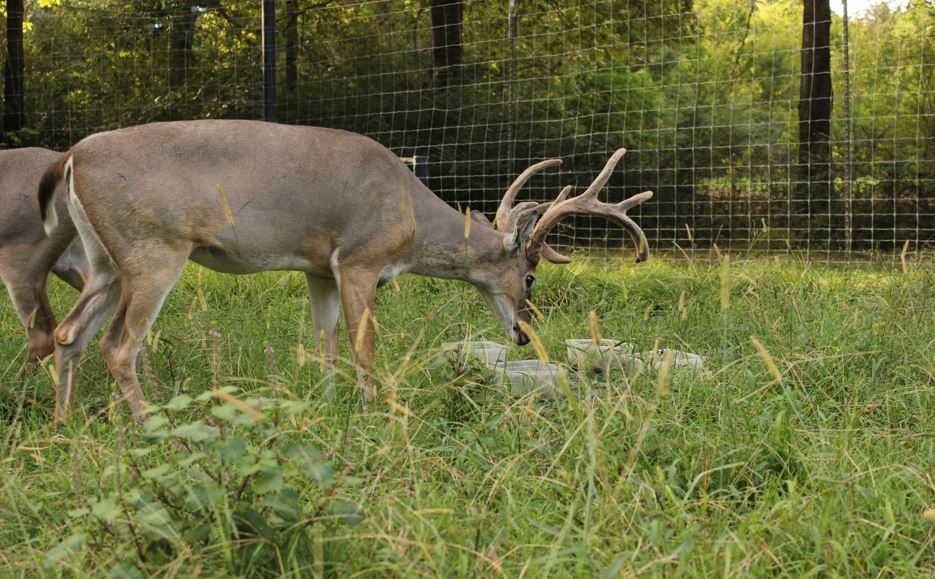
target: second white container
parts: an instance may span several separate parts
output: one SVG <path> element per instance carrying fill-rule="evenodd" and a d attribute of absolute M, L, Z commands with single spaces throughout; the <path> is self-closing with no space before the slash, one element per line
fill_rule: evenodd
<path fill-rule="evenodd" d="M 627 369 L 634 347 L 632 343 L 625 342 L 618 340 L 602 339 L 600 345 L 596 344 L 592 338 L 585 339 L 565 339 L 567 361 L 571 367 L 576 368 L 580 372 L 599 373 Z"/>

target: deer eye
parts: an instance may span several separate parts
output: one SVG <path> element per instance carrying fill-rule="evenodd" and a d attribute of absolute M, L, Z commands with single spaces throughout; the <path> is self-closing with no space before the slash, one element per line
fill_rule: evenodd
<path fill-rule="evenodd" d="M 531 274 L 526 276 L 525 281 L 525 286 L 527 290 L 531 289 L 534 283 L 536 278 L 532 275 Z"/>

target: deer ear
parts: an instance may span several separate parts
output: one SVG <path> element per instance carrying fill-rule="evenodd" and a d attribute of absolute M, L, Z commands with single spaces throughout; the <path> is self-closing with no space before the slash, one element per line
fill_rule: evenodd
<path fill-rule="evenodd" d="M 519 215 L 511 232 L 504 239 L 504 248 L 511 253 L 516 253 L 522 249 L 533 230 L 540 216 L 539 212 L 533 210 L 527 211 Z"/>
<path fill-rule="evenodd" d="M 559 253 L 547 244 L 543 242 L 540 252 L 540 256 L 544 258 L 548 261 L 554 264 L 567 264 L 571 262 L 571 258 L 568 257 Z"/>
<path fill-rule="evenodd" d="M 476 210 L 471 210 L 471 219 L 476 222 L 480 224 L 492 227 L 491 223 L 485 215 L 481 212 Z"/>

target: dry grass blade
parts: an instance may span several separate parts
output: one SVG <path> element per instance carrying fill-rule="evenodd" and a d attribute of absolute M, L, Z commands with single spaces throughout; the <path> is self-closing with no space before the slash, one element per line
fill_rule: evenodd
<path fill-rule="evenodd" d="M 532 326 L 524 321 L 520 320 L 518 323 L 521 329 L 529 338 L 539 360 L 544 363 L 549 363 L 550 359 L 547 351 L 541 339 Z"/>
<path fill-rule="evenodd" d="M 904 274 L 908 273 L 908 267 L 907 256 L 909 249 L 910 245 L 910 241 L 907 239 L 904 244 L 902 250 L 900 254 L 900 259 L 902 270 Z"/>
<path fill-rule="evenodd" d="M 527 299 L 526 302 L 527 305 L 534 315 L 540 322 L 545 321 L 545 317 L 543 313 L 532 301 Z"/>
<path fill-rule="evenodd" d="M 221 186 L 220 183 L 216 183 L 216 189 L 218 198 L 221 202 L 225 218 L 229 225 L 234 226 L 235 224 L 235 218 L 227 199 L 226 195 Z"/>
<path fill-rule="evenodd" d="M 773 382 L 779 382 L 782 380 L 783 376 L 773 358 L 769 352 L 755 336 L 751 336 L 750 340 L 758 355 L 763 361 L 773 378 Z"/>
<path fill-rule="evenodd" d="M 365 338 L 365 333 L 371 317 L 371 313 L 369 307 L 364 310 L 358 323 L 356 336 L 354 344 L 354 352 L 360 352 L 363 346 L 363 341 Z"/>
<path fill-rule="evenodd" d="M 657 391 L 660 396 L 664 396 L 668 394 L 670 389 L 671 373 L 675 357 L 675 352 L 672 350 L 666 350 L 663 356 L 662 362 L 658 370 L 657 379 Z"/>
<path fill-rule="evenodd" d="M 221 389 L 216 389 L 211 392 L 213 397 L 228 403 L 239 411 L 248 416 L 254 420 L 258 421 L 264 418 L 263 414 L 258 411 L 250 405 L 231 394 Z"/>
<path fill-rule="evenodd" d="M 588 312 L 588 319 L 590 335 L 595 345 L 599 346 L 602 345 L 602 340 L 596 311 L 592 310 Z"/>
<path fill-rule="evenodd" d="M 725 254 L 721 260 L 720 279 L 720 306 L 722 310 L 726 310 L 730 308 L 731 303 L 730 288 L 730 271 L 731 267 L 730 262 L 730 256 Z"/>

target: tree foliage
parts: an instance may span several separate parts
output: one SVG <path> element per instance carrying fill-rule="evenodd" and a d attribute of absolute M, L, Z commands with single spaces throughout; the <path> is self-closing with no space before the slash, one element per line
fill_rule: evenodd
<path fill-rule="evenodd" d="M 533 160 L 552 155 L 565 158 L 565 177 L 545 176 L 530 187 L 539 198 L 552 196 L 565 181 L 586 180 L 616 146 L 626 146 L 630 153 L 610 188 L 612 198 L 653 188 L 654 236 L 688 243 L 687 225 L 696 241 L 723 236 L 748 239 L 762 223 L 785 228 L 795 193 L 803 5 L 800 0 L 667 0 L 654 3 L 600 0 L 561 3 L 545 0 L 510 3 L 488 0 L 458 3 L 461 23 L 458 63 L 440 82 L 437 40 L 433 44 L 432 9 L 449 3 L 426 0 L 289 0 L 280 6 L 280 121 L 346 128 L 373 136 L 402 155 L 420 154 L 431 159 L 431 187 L 448 200 L 490 211 L 513 176 Z M 95 131 L 157 120 L 222 117 L 263 117 L 259 2 L 243 0 L 27 0 L 25 133 L 6 136 L 8 144 L 25 141 L 62 148 Z M 855 221 L 856 228 L 883 229 L 894 243 L 902 230 L 915 231 L 914 240 L 931 239 L 935 167 L 934 4 L 924 0 L 900 9 L 878 6 L 850 22 L 852 90 L 851 199 L 870 221 Z M 845 157 L 842 21 L 833 14 L 831 44 L 834 111 L 831 130 L 830 213 L 842 214 L 847 191 L 842 183 Z"/>

